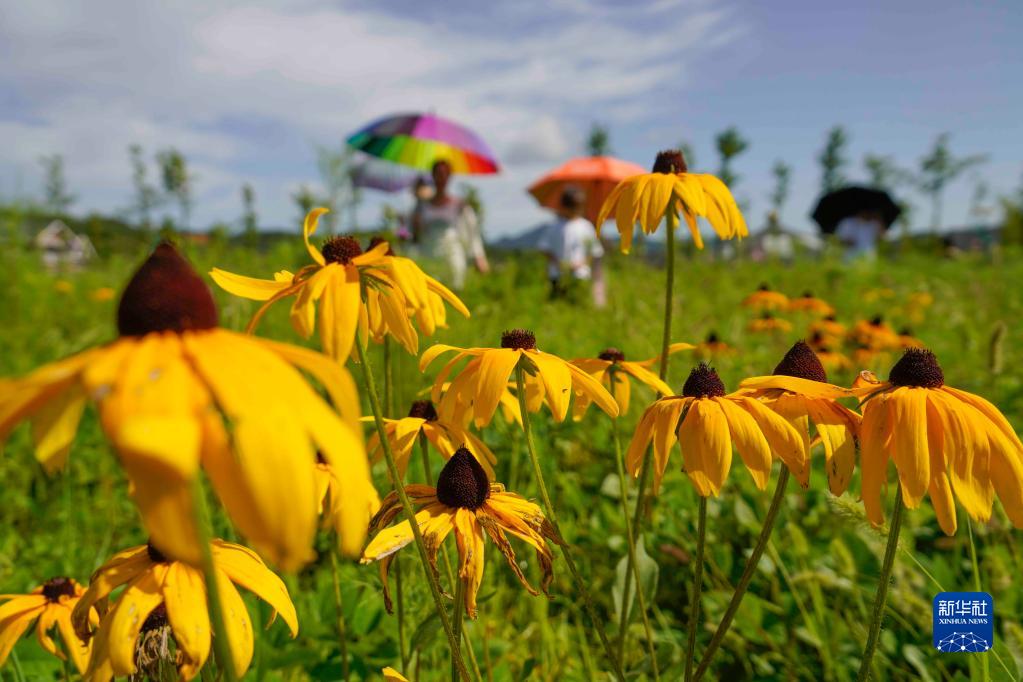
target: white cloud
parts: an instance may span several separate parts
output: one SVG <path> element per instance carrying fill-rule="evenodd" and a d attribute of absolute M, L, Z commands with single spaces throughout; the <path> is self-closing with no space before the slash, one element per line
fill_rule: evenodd
<path fill-rule="evenodd" d="M 526 228 L 542 216 L 524 193 L 524 187 L 549 166 L 580 151 L 581 137 L 593 119 L 613 124 L 643 117 L 642 100 L 685 89 L 687 64 L 701 50 L 733 40 L 736 29 L 724 30 L 726 12 L 690 0 L 658 3 L 638 9 L 630 5 L 594 7 L 578 3 L 519 3 L 506 11 L 508 22 L 480 32 L 476 26 L 443 25 L 376 9 L 339 8 L 307 2 L 298 10 L 272 4 L 144 3 L 125 5 L 34 2 L 5 5 L 0 31 L 0 87 L 15 94 L 9 105 L 0 100 L 0 135 L 6 150 L 0 162 L 0 179 L 38 174 L 37 157 L 45 153 L 64 153 L 71 183 L 84 208 L 118 208 L 131 200 L 126 147 L 136 141 L 148 149 L 178 146 L 197 168 L 197 225 L 236 217 L 239 185 L 254 180 L 265 224 L 290 224 L 294 214 L 288 191 L 304 173 L 316 180 L 311 142 L 339 144 L 345 135 L 370 119 L 397 110 L 432 110 L 470 125 L 488 141 L 505 166 L 501 177 L 468 179 L 481 187 L 494 233 Z"/>

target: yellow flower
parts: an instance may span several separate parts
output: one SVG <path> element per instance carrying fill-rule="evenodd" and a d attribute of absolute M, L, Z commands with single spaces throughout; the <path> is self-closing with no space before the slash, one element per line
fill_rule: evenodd
<path fill-rule="evenodd" d="M 137 661 L 157 666 L 162 662 L 175 664 L 182 679 L 191 680 L 197 676 L 209 656 L 211 645 L 211 624 L 207 606 L 207 590 L 203 573 L 190 565 L 168 559 L 150 543 L 119 552 L 93 574 L 89 587 L 74 609 L 72 620 L 79 637 L 86 641 L 94 636 L 93 653 L 86 676 L 93 682 L 106 682 L 114 677 L 153 672 L 138 669 Z M 240 677 L 247 671 L 253 652 L 253 629 L 246 606 L 235 586 L 242 586 L 267 603 L 273 610 L 270 622 L 279 614 L 295 637 L 298 631 L 297 614 L 284 583 L 268 569 L 254 552 L 236 544 L 214 539 L 211 545 L 217 583 L 235 670 Z M 167 635 L 173 638 L 178 654 L 174 658 L 165 646 L 147 650 L 146 643 L 150 638 L 165 640 Z M 105 611 L 96 630 L 91 629 L 87 616 L 94 605 Z M 124 589 L 108 612 L 105 606 L 113 591 L 124 584 Z"/>
<path fill-rule="evenodd" d="M 74 288 L 73 284 L 67 280 L 61 279 L 54 282 L 54 289 L 57 293 L 64 294 L 68 294 L 73 292 Z"/>
<path fill-rule="evenodd" d="M 924 344 L 921 340 L 915 337 L 911 329 L 906 327 L 898 332 L 898 342 L 900 347 L 904 349 L 909 348 L 923 348 Z"/>
<path fill-rule="evenodd" d="M 811 291 L 805 291 L 801 297 L 791 299 L 788 304 L 788 310 L 793 311 L 801 311 L 823 316 L 829 316 L 834 314 L 835 310 L 830 304 L 823 300 L 815 297 Z"/>
<path fill-rule="evenodd" d="M 195 563 L 200 560 L 191 491 L 201 465 L 235 524 L 259 551 L 288 571 L 310 559 L 317 520 L 314 473 L 317 450 L 346 473 L 346 501 L 354 511 L 345 526 L 355 553 L 365 538 L 368 500 L 375 495 L 358 425 L 358 399 L 353 381 L 343 368 L 319 352 L 237 334 L 218 327 L 218 314 L 209 289 L 171 245 L 160 245 L 129 282 L 118 307 L 119 339 L 41 368 L 22 378 L 7 382 L 0 396 L 0 441 L 22 420 L 31 420 L 37 459 L 50 471 L 64 464 L 85 405 L 89 400 L 98 406 L 101 426 L 119 454 L 146 527 L 155 544 L 171 557 Z M 321 382 L 348 421 L 343 421 L 303 378 L 301 369 Z"/>
<path fill-rule="evenodd" d="M 620 247 L 623 254 L 630 251 L 634 228 L 637 220 L 645 234 L 653 234 L 668 210 L 685 218 L 697 248 L 703 248 L 703 241 L 697 225 L 697 216 L 705 217 L 721 239 L 741 238 L 748 235 L 746 224 L 732 195 L 723 182 L 711 175 L 689 173 L 682 153 L 676 150 L 659 152 L 651 173 L 632 176 L 620 182 L 608 196 L 601 207 L 596 225 L 598 230 L 613 212 L 620 237 Z"/>
<path fill-rule="evenodd" d="M 1017 528 L 1023 528 L 1023 444 L 996 406 L 979 396 L 945 385 L 943 372 L 933 353 L 925 349 L 910 348 L 891 369 L 888 382 L 876 382 L 868 373 L 862 374 L 854 391 L 863 398 L 863 418 L 860 432 L 862 496 L 868 518 L 876 525 L 883 523 L 881 492 L 886 483 L 889 457 L 894 462 L 901 484 L 902 500 L 909 509 L 918 507 L 924 494 L 929 494 L 941 528 L 948 536 L 955 533 L 957 525 L 953 493 L 972 518 L 988 521 L 996 493 L 1009 518 Z"/>
<path fill-rule="evenodd" d="M 855 464 L 857 432 L 861 417 L 835 400 L 852 396 L 851 390 L 827 383 L 827 374 L 817 355 L 805 342 L 799 341 L 789 350 L 770 376 L 748 378 L 740 383 L 740 391 L 761 401 L 787 420 L 802 437 L 803 451 L 803 465 L 798 469 L 790 469 L 800 484 L 806 487 L 809 481 L 810 437 L 810 423 L 824 446 L 829 488 L 834 495 L 841 495 L 849 485 Z"/>
<path fill-rule="evenodd" d="M 490 480 L 494 478 L 493 465 L 497 463 L 494 454 L 484 442 L 459 424 L 441 421 L 431 400 L 422 400 L 413 402 L 407 417 L 400 419 L 384 419 L 385 429 L 395 460 L 400 475 L 404 478 L 415 445 L 421 432 L 444 458 L 448 459 L 461 447 L 465 447 L 480 463 L 486 471 Z M 371 436 L 367 447 L 373 462 L 379 461 L 383 453 L 380 443 L 379 434 L 374 432 Z M 364 421 L 372 420 L 372 417 L 364 417 Z"/>
<path fill-rule="evenodd" d="M 403 292 L 410 312 L 413 314 L 420 331 L 427 336 L 432 336 L 437 328 L 447 328 L 445 301 L 466 318 L 470 317 L 470 313 L 461 300 L 453 292 L 438 281 L 425 273 L 414 260 L 396 255 L 386 240 L 374 237 L 369 244 L 370 251 L 382 243 L 388 244 L 383 264 L 399 290 Z M 377 290 L 373 289 L 367 292 L 367 303 L 381 295 Z M 378 328 L 374 333 L 378 341 L 384 336 Z M 370 321 L 375 317 L 383 322 L 383 316 L 370 314 Z"/>
<path fill-rule="evenodd" d="M 610 389 L 622 415 L 628 412 L 631 389 L 630 377 L 648 386 L 662 396 L 671 394 L 671 388 L 648 368 L 659 360 L 659 356 L 645 361 L 626 361 L 624 352 L 614 347 L 603 350 L 596 358 L 584 358 L 572 360 L 573 364 Z M 584 394 L 578 394 L 573 407 L 573 420 L 581 420 L 592 401 Z M 694 349 L 693 345 L 685 343 L 670 344 L 668 351 L 669 355 L 679 351 Z"/>
<path fill-rule="evenodd" d="M 424 370 L 440 355 L 449 351 L 457 351 L 455 357 L 448 361 L 437 376 L 432 397 L 443 421 L 460 424 L 470 413 L 477 427 L 481 428 L 490 422 L 503 395 L 507 392 L 509 378 L 520 362 L 526 373 L 526 401 L 529 412 L 537 412 L 545 402 L 556 421 L 564 421 L 573 392 L 594 402 L 612 417 L 618 416 L 620 410 L 613 398 L 599 382 L 580 368 L 554 355 L 537 350 L 534 334 L 527 330 L 517 329 L 503 333 L 500 348 L 462 348 L 438 344 L 426 350 L 420 360 L 420 371 Z M 468 357 L 472 358 L 451 382 L 450 386 L 440 399 L 441 390 L 458 361 Z"/>
<path fill-rule="evenodd" d="M 737 350 L 720 339 L 716 332 L 711 331 L 703 342 L 697 344 L 694 350 L 697 357 L 708 358 L 735 354 Z"/>
<path fill-rule="evenodd" d="M 884 299 L 895 298 L 896 292 L 890 288 L 883 287 L 879 288 L 873 288 L 862 292 L 862 298 L 864 302 L 871 303 Z"/>
<path fill-rule="evenodd" d="M 837 321 L 834 315 L 827 315 L 822 320 L 818 320 L 812 323 L 808 329 L 808 334 L 811 338 L 819 335 L 823 343 L 830 346 L 840 345 L 846 335 L 846 326 Z"/>
<path fill-rule="evenodd" d="M 855 367 L 868 367 L 875 368 L 889 361 L 890 355 L 887 351 L 881 351 L 865 346 L 859 345 L 853 351 L 853 356 L 852 361 Z"/>
<path fill-rule="evenodd" d="M 116 291 L 110 287 L 101 287 L 94 290 L 90 293 L 90 298 L 94 301 L 99 302 L 103 302 L 111 300 L 115 297 Z"/>
<path fill-rule="evenodd" d="M 756 291 L 745 298 L 742 302 L 742 306 L 756 310 L 781 311 L 788 309 L 790 305 L 788 297 L 781 293 L 770 289 L 767 284 L 761 284 Z"/>
<path fill-rule="evenodd" d="M 784 319 L 775 317 L 771 314 L 766 312 L 759 318 L 750 321 L 748 325 L 748 331 L 756 333 L 787 333 L 791 331 L 792 327 L 791 323 Z"/>
<path fill-rule="evenodd" d="M 824 345 L 815 346 L 814 351 L 818 359 L 826 371 L 831 371 L 844 372 L 852 370 L 854 366 L 852 361 L 843 353 L 831 350 L 828 346 Z"/>
<path fill-rule="evenodd" d="M 900 347 L 899 336 L 890 326 L 886 324 L 881 316 L 877 315 L 871 319 L 858 321 L 849 332 L 850 339 L 854 344 L 877 351 L 893 349 Z"/>
<path fill-rule="evenodd" d="M 67 660 L 64 651 L 70 653 L 71 660 L 79 672 L 84 674 L 92 648 L 77 637 L 72 626 L 71 614 L 85 591 L 75 580 L 65 577 L 55 577 L 47 581 L 27 594 L 0 594 L 0 602 L 7 602 L 0 605 L 0 667 L 4 663 L 18 639 L 36 622 L 35 633 L 41 647 L 62 660 Z M 55 625 L 64 643 L 63 651 L 57 647 L 49 633 Z M 82 617 L 98 623 L 95 610 L 85 609 Z"/>
<path fill-rule="evenodd" d="M 390 667 L 386 667 L 382 669 L 382 674 L 385 682 L 409 682 L 407 678 L 397 671 Z"/>
<path fill-rule="evenodd" d="M 323 350 L 342 364 L 347 362 L 360 327 L 365 338 L 371 327 L 378 333 L 389 333 L 413 355 L 418 352 L 418 337 L 408 318 L 406 296 L 393 279 L 384 264 L 389 246 L 384 241 L 365 254 L 355 238 L 343 236 L 327 239 L 320 252 L 313 247 L 308 238 L 316 231 L 319 219 L 328 209 L 319 208 L 311 210 L 305 219 L 303 231 L 306 248 L 314 263 L 303 268 L 296 275 L 286 271 L 277 272 L 271 281 L 238 275 L 215 268 L 209 274 L 220 287 L 237 296 L 266 302 L 255 314 L 249 326 L 251 331 L 271 304 L 286 297 L 295 296 L 290 318 L 293 326 L 302 337 L 309 338 L 315 328 L 316 304 L 320 303 L 320 339 Z M 365 287 L 368 300 L 363 304 L 362 291 Z"/>
<path fill-rule="evenodd" d="M 484 550 L 487 536 L 494 542 L 525 589 L 534 595 L 538 594 L 523 574 L 507 535 L 518 538 L 534 549 L 543 574 L 541 588 L 545 594 L 553 578 L 553 556 L 546 541 L 564 544 L 538 506 L 516 494 L 505 491 L 503 485 L 490 483 L 486 473 L 468 450 L 461 448 L 448 460 L 438 477 L 437 488 L 413 483 L 405 487 L 405 492 L 420 509 L 416 515 L 416 521 L 423 535 L 434 570 L 439 547 L 450 532 L 454 530 L 459 557 L 458 577 L 465 585 L 464 609 L 471 619 L 476 617 L 476 598 L 484 573 Z M 395 553 L 413 541 L 414 535 L 408 519 L 381 530 L 365 549 L 361 563 L 380 561 L 386 609 L 391 609 L 387 578 L 388 567 Z M 403 509 L 393 491 L 385 499 L 380 511 L 373 521 L 371 530 L 375 531 L 388 525 Z"/>
<path fill-rule="evenodd" d="M 701 496 L 718 495 L 731 466 L 733 444 L 760 490 L 766 487 L 772 464 L 772 451 L 794 473 L 805 467 L 804 449 L 799 435 L 787 421 L 757 400 L 738 393 L 726 395 L 724 384 L 713 369 L 702 363 L 692 370 L 682 390 L 682 394 L 659 399 L 646 410 L 635 431 L 626 456 L 627 467 L 634 476 L 638 476 L 648 445 L 653 441 L 654 491 L 659 489 L 673 442 L 677 440 L 681 449 L 686 473 Z"/>

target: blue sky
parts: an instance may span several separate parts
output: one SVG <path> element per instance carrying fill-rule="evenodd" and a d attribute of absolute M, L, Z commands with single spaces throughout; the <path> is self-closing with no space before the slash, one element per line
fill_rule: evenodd
<path fill-rule="evenodd" d="M 792 190 L 783 218 L 804 230 L 821 181 L 816 157 L 829 127 L 841 122 L 851 135 L 849 176 L 863 179 L 862 158 L 868 152 L 890 155 L 903 166 L 915 167 L 938 133 L 950 131 L 955 153 L 988 155 L 988 162 L 948 188 L 946 224 L 967 223 L 974 187 L 983 180 L 992 189 L 988 204 L 1020 186 L 1023 168 L 1023 4 L 928 2 L 709 2 L 690 0 L 637 3 L 523 0 L 481 9 L 480 3 L 423 2 L 89 3 L 0 0 L 0 196 L 39 195 L 41 154 L 63 153 L 77 210 L 124 210 L 132 200 L 126 146 L 137 141 L 150 153 L 172 145 L 183 150 L 193 165 L 197 198 L 194 225 L 238 221 L 241 183 L 253 183 L 263 225 L 294 225 L 296 211 L 289 197 L 301 183 L 317 184 L 314 144 L 335 144 L 367 120 L 394 111 L 429 108 L 470 125 L 490 142 L 506 168 L 500 176 L 475 180 L 488 204 L 488 234 L 511 234 L 545 219 L 523 189 L 547 169 L 580 152 L 590 123 L 600 121 L 610 127 L 615 154 L 647 166 L 658 149 L 685 140 L 695 146 L 695 170 L 715 171 L 714 134 L 736 124 L 752 145 L 736 162 L 738 197 L 748 202 L 750 225 L 761 226 L 771 186 L 770 167 L 779 158 L 794 167 Z M 375 195 L 359 211 L 364 223 L 376 219 L 381 201 L 405 199 Z M 907 190 L 921 225 L 929 218 L 924 198 Z"/>

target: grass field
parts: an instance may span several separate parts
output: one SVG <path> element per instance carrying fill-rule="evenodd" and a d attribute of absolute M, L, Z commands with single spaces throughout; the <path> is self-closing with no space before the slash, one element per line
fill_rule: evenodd
<path fill-rule="evenodd" d="M 1023 289 L 1023 254 L 944 260 L 914 256 L 851 267 L 826 259 L 793 264 L 713 263 L 700 255 L 678 266 L 673 340 L 697 342 L 713 330 L 739 351 L 714 362 L 730 391 L 746 376 L 769 374 L 809 320 L 793 315 L 792 333 L 757 335 L 745 330 L 752 316 L 739 302 L 762 282 L 793 296 L 809 290 L 832 303 L 845 324 L 881 313 L 896 329 L 906 324 L 940 357 L 947 383 L 984 396 L 996 403 L 1018 430 L 1023 430 Z M 711 669 L 718 679 L 854 680 L 879 572 L 885 537 L 866 523 L 858 498 L 859 476 L 840 499 L 828 494 L 818 450 L 809 491 L 791 485 L 773 537 L 737 619 Z M 16 429 L 0 459 L 3 498 L 0 513 L 0 593 L 25 591 L 54 575 L 70 575 L 82 582 L 115 551 L 146 541 L 124 479 L 91 411 L 86 414 L 66 472 L 48 478 L 33 458 L 27 428 Z M 610 305 L 604 310 L 547 301 L 542 262 L 531 259 L 500 259 L 492 276 L 471 278 L 463 298 L 474 315 L 467 321 L 451 313 L 451 327 L 420 343 L 420 351 L 437 341 L 462 346 L 497 346 L 503 329 L 532 328 L 541 349 L 568 358 L 592 356 L 607 346 L 620 347 L 631 360 L 654 357 L 660 342 L 663 272 L 632 259 L 614 256 L 609 264 Z M 490 548 L 478 619 L 465 624 L 485 680 L 609 680 L 609 669 L 559 556 L 551 601 L 527 596 L 495 551 Z M 120 288 L 145 254 L 117 255 L 82 272 L 54 275 L 41 270 L 36 254 L 8 248 L 0 251 L 4 282 L 0 296 L 0 376 L 14 375 L 113 337 L 116 300 L 94 300 L 100 287 Z M 593 408 L 581 423 L 552 424 L 547 411 L 533 418 L 539 450 L 567 540 L 574 545 L 610 637 L 617 634 L 616 602 L 625 551 L 609 419 Z M 960 508 L 958 535 L 944 537 L 927 502 L 906 515 L 876 668 L 885 680 L 981 679 L 981 655 L 940 654 L 931 647 L 931 601 L 936 592 L 974 589 L 966 516 Z M 645 550 L 658 569 L 651 609 L 662 680 L 682 679 L 697 499 L 676 451 L 645 528 Z M 338 680 L 342 669 L 329 553 L 332 539 L 325 531 L 319 540 L 320 560 L 286 579 L 297 607 L 302 631 L 293 642 L 280 622 L 258 634 L 251 680 Z M 708 555 L 698 656 L 727 603 L 769 502 L 770 492 L 759 492 L 736 458 L 726 488 L 708 504 Z M 994 594 L 997 642 L 990 663 L 992 679 L 1015 679 L 1023 673 L 1023 560 L 1012 528 L 998 505 L 989 526 L 973 526 L 982 588 Z M 353 679 L 377 679 L 382 666 L 401 667 L 397 619 L 385 613 L 376 566 L 342 565 L 340 589 Z M 405 645 L 418 653 L 405 675 L 436 681 L 449 676 L 447 647 L 414 551 L 403 551 Z M 214 266 L 262 278 L 281 268 L 298 269 L 308 258 L 298 240 L 271 253 L 205 249 L 187 253 L 201 273 Z M 482 435 L 498 457 L 497 478 L 527 497 L 536 497 L 520 433 L 497 420 Z M 62 679 L 62 667 L 31 638 L 25 638 L 0 673 L 0 680 Z M 419 374 L 415 359 L 396 349 L 394 404 L 399 415 L 433 377 Z M 629 633 L 626 662 L 632 679 L 650 679 L 641 625 L 636 617 Z M 223 327 L 242 329 L 256 305 L 216 291 Z M 287 304 L 280 305 L 263 320 L 259 334 L 301 344 L 287 321 Z M 669 384 L 679 389 L 695 359 L 685 352 L 672 356 Z M 621 420 L 627 438 L 652 394 L 636 388 L 630 413 Z M 925 309 L 910 306 L 911 295 L 931 293 L 934 303 Z M 250 600 L 254 620 L 269 615 L 265 604 Z M 235 538 L 221 513 L 216 522 L 223 537 Z M 894 355 L 870 367 L 885 377 Z M 379 491 L 387 491 L 385 470 L 374 468 Z M 829 378 L 846 386 L 855 378 L 851 372 Z M 408 477 L 421 482 L 421 469 L 414 464 Z M 1006 331 L 992 349 L 992 338 L 1001 326 Z M 378 373 L 382 363 L 378 348 L 372 359 Z"/>

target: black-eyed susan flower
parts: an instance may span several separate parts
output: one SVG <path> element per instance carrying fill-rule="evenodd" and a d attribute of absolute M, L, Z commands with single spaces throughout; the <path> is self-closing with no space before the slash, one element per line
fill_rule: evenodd
<path fill-rule="evenodd" d="M 537 412 L 546 403 L 556 421 L 563 421 L 567 414 L 572 394 L 583 395 L 614 418 L 619 414 L 617 403 L 600 382 L 578 367 L 554 355 L 538 350 L 534 334 L 527 330 L 517 329 L 502 333 L 501 348 L 461 348 L 445 345 L 436 345 L 423 352 L 420 361 L 420 371 L 424 370 L 444 352 L 456 351 L 456 355 L 445 364 L 435 380 L 433 398 L 441 418 L 448 422 L 461 423 L 470 412 L 477 427 L 481 428 L 490 422 L 502 397 L 508 391 L 508 383 L 513 371 L 521 364 L 526 374 L 526 405 L 530 412 Z M 472 358 L 451 381 L 450 386 L 440 399 L 441 389 L 459 361 Z"/>
<path fill-rule="evenodd" d="M 786 354 L 774 370 L 773 375 L 745 379 L 740 384 L 740 391 L 761 401 L 788 421 L 802 437 L 805 467 L 790 470 L 804 488 L 809 484 L 810 429 L 811 423 L 824 448 L 829 490 L 836 495 L 841 495 L 848 487 L 855 466 L 857 433 L 861 416 L 836 401 L 851 396 L 852 391 L 828 383 L 826 371 L 815 352 L 804 341 L 798 341 Z"/>
<path fill-rule="evenodd" d="M 783 311 L 789 308 L 789 298 L 780 292 L 772 290 L 766 283 L 762 283 L 756 291 L 746 297 L 742 302 L 743 306 L 754 310 L 777 311 Z"/>
<path fill-rule="evenodd" d="M 832 314 L 811 323 L 808 329 L 808 337 L 820 336 L 825 344 L 832 346 L 837 346 L 842 343 L 846 335 L 847 330 L 845 325 L 837 321 L 836 317 Z"/>
<path fill-rule="evenodd" d="M 908 327 L 903 327 L 898 333 L 898 342 L 900 347 L 904 349 L 909 348 L 923 348 L 924 344 L 921 340 L 915 337 L 912 330 Z"/>
<path fill-rule="evenodd" d="M 1009 518 L 1017 528 L 1023 528 L 1023 444 L 997 407 L 982 397 L 945 385 L 943 372 L 934 354 L 926 349 L 910 348 L 890 370 L 888 382 L 873 382 L 868 374 L 862 374 L 854 391 L 863 398 L 863 420 L 860 429 L 862 496 L 867 516 L 873 524 L 880 525 L 884 518 L 881 502 L 882 488 L 886 485 L 889 459 L 894 462 L 901 485 L 903 503 L 910 509 L 918 507 L 925 493 L 929 495 L 941 528 L 948 535 L 954 534 L 957 526 L 954 498 L 958 500 L 971 517 L 983 521 L 990 519 L 994 496 L 998 496 Z"/>
<path fill-rule="evenodd" d="M 91 646 L 78 638 L 72 626 L 71 615 L 85 591 L 73 578 L 55 577 L 45 582 L 27 594 L 0 594 L 0 667 L 4 664 L 17 640 L 35 623 L 35 634 L 42 648 L 63 660 L 67 660 L 64 652 L 68 652 L 71 661 L 79 672 L 84 674 L 89 660 Z M 81 617 L 95 623 L 99 621 L 94 609 L 84 609 Z M 55 643 L 50 633 L 55 626 L 63 642 L 63 652 Z"/>
<path fill-rule="evenodd" d="M 108 287 L 100 287 L 91 291 L 89 295 L 91 300 L 98 302 L 104 302 L 112 300 L 116 295 L 115 289 Z"/>
<path fill-rule="evenodd" d="M 488 537 L 505 557 L 509 566 L 526 590 L 534 595 L 538 594 L 523 574 L 509 540 L 509 535 L 519 539 L 534 549 L 542 571 L 541 589 L 545 592 L 553 579 L 553 555 L 546 541 L 564 544 L 537 505 L 514 493 L 506 492 L 502 485 L 490 482 L 476 458 L 466 449 L 460 448 L 447 462 L 438 477 L 436 488 L 417 484 L 406 485 L 405 491 L 413 503 L 420 507 L 415 519 L 424 537 L 430 560 L 435 570 L 437 554 L 444 539 L 454 530 L 459 557 L 458 578 L 464 583 L 464 609 L 471 619 L 476 617 L 476 599 L 484 571 L 484 549 Z M 402 511 L 397 495 L 393 491 L 385 499 L 377 516 L 373 519 L 371 530 L 377 533 L 363 552 L 362 563 L 380 561 L 385 600 L 388 610 L 391 606 L 387 582 L 387 571 L 394 554 L 415 539 L 409 520 L 385 528 Z"/>
<path fill-rule="evenodd" d="M 709 332 L 704 341 L 696 345 L 694 350 L 697 357 L 708 358 L 735 354 L 736 349 L 722 340 L 715 331 Z"/>
<path fill-rule="evenodd" d="M 900 347 L 898 334 L 886 323 L 881 315 L 877 315 L 869 320 L 861 320 L 856 323 L 849 332 L 850 341 L 855 345 L 877 351 L 888 350 Z"/>
<path fill-rule="evenodd" d="M 407 417 L 400 419 L 383 419 L 386 434 L 400 475 L 404 478 L 415 445 L 421 434 L 425 435 L 428 440 L 445 459 L 449 458 L 461 447 L 468 449 L 484 468 L 492 481 L 494 476 L 493 465 L 497 463 L 494 454 L 482 440 L 458 423 L 448 423 L 440 420 L 431 400 L 420 400 L 413 402 Z M 373 433 L 366 447 L 374 463 L 382 457 L 379 434 Z"/>
<path fill-rule="evenodd" d="M 740 210 L 726 185 L 713 175 L 689 173 L 682 152 L 677 150 L 661 151 L 657 156 L 651 173 L 632 176 L 620 182 L 602 204 L 596 224 L 598 230 L 613 212 L 620 237 L 620 248 L 623 253 L 630 252 L 634 229 L 637 221 L 645 234 L 653 234 L 666 214 L 680 215 L 685 219 L 697 248 L 703 248 L 703 241 L 697 223 L 697 217 L 705 217 L 721 239 L 742 238 L 749 234 Z"/>
<path fill-rule="evenodd" d="M 319 330 L 322 349 L 342 364 L 348 359 L 360 327 L 367 333 L 372 326 L 379 333 L 389 333 L 413 355 L 418 352 L 418 337 L 409 319 L 406 294 L 392 277 L 393 268 L 384 267 L 388 246 L 385 241 L 364 254 L 357 240 L 348 236 L 330 237 L 318 251 L 309 241 L 326 209 L 318 208 L 309 212 L 304 222 L 303 233 L 305 244 L 313 263 L 294 273 L 280 271 L 270 280 L 246 277 L 215 268 L 209 274 L 220 287 L 237 296 L 266 302 L 257 312 L 250 323 L 250 331 L 269 306 L 287 297 L 295 296 L 290 317 L 293 326 L 305 339 L 311 335 L 316 325 L 316 309 L 319 302 Z M 364 304 L 363 291 L 368 293 Z"/>
<path fill-rule="evenodd" d="M 93 653 L 87 673 L 89 680 L 100 682 L 140 672 L 138 662 L 173 663 L 182 679 L 189 680 L 198 675 L 210 654 L 212 629 L 208 611 L 206 582 L 202 572 L 187 564 L 169 559 L 150 543 L 119 552 L 93 574 L 90 584 L 73 611 L 72 620 L 79 637 L 85 641 L 93 640 Z M 212 556 L 234 669 L 240 677 L 248 669 L 253 653 L 253 629 L 246 606 L 235 586 L 243 587 L 267 603 L 273 610 L 270 622 L 280 615 L 295 638 L 298 631 L 297 615 L 285 585 L 251 550 L 236 544 L 215 540 L 211 544 Z M 140 647 L 152 632 L 165 633 L 174 640 L 175 652 L 167 648 L 140 657 Z M 92 628 L 86 616 L 94 605 L 103 611 L 97 628 Z M 105 605 L 112 592 L 123 585 L 124 589 L 108 611 Z"/>
<path fill-rule="evenodd" d="M 404 295 L 410 312 L 414 317 L 420 332 L 426 336 L 432 336 L 437 328 L 447 328 L 445 302 L 465 317 L 470 317 L 470 313 L 462 301 L 455 294 L 436 279 L 426 274 L 414 260 L 396 254 L 388 241 L 375 236 L 369 243 L 370 252 L 382 243 L 388 244 L 383 261 L 383 266 Z M 374 301 L 375 305 L 380 305 L 376 298 L 383 294 L 371 289 L 374 298 L 367 298 L 367 302 Z M 369 314 L 370 320 L 378 319 L 383 322 L 384 316 Z M 376 336 L 382 339 L 383 334 L 381 330 L 376 330 Z"/>
<path fill-rule="evenodd" d="M 775 316 L 769 312 L 763 312 L 760 317 L 752 320 L 748 323 L 747 328 L 750 332 L 757 333 L 764 333 L 783 334 L 792 331 L 792 324 L 787 320 Z"/>
<path fill-rule="evenodd" d="M 788 422 L 759 401 L 740 393 L 726 395 L 725 386 L 715 371 L 703 362 L 692 370 L 683 387 L 682 394 L 659 399 L 645 411 L 629 445 L 626 464 L 632 476 L 638 476 L 646 450 L 653 440 L 654 490 L 658 490 L 674 441 L 678 442 L 682 453 L 685 472 L 701 496 L 718 495 L 730 470 L 733 444 L 759 489 L 766 488 L 773 460 L 772 451 L 793 473 L 802 471 L 807 465 L 801 437 Z"/>
<path fill-rule="evenodd" d="M 19 421 L 31 420 L 37 458 L 50 470 L 63 465 L 85 404 L 91 401 L 98 407 L 101 426 L 118 453 L 153 543 L 170 556 L 197 564 L 200 560 L 192 497 L 193 481 L 202 467 L 236 526 L 262 554 L 289 571 L 310 559 L 317 518 L 314 471 L 317 450 L 345 472 L 345 497 L 351 511 L 345 525 L 354 546 L 361 545 L 374 492 L 360 434 L 355 384 L 340 365 L 313 351 L 219 329 L 217 310 L 209 289 L 172 246 L 163 243 L 137 271 L 125 289 L 118 308 L 118 340 L 46 366 L 6 384 L 0 396 L 0 438 L 5 438 Z M 309 373 L 322 383 L 347 421 L 342 420 L 306 381 L 298 369 Z"/>
<path fill-rule="evenodd" d="M 596 358 L 588 358 L 574 359 L 572 363 L 609 388 L 619 408 L 619 414 L 627 414 L 630 402 L 631 388 L 630 378 L 636 380 L 652 389 L 660 396 L 671 394 L 671 388 L 653 372 L 649 368 L 660 359 L 656 358 L 643 361 L 628 361 L 623 351 L 610 347 L 600 352 Z M 591 402 L 586 394 L 578 394 L 573 407 L 573 419 L 579 420 L 583 417 Z M 694 345 L 683 343 L 669 345 L 669 354 L 680 351 L 693 349 Z"/>
<path fill-rule="evenodd" d="M 817 315 L 826 316 L 833 315 L 835 311 L 832 305 L 821 299 L 814 296 L 811 291 L 805 291 L 800 297 L 789 299 L 787 310 L 799 312 L 805 312 Z"/>

